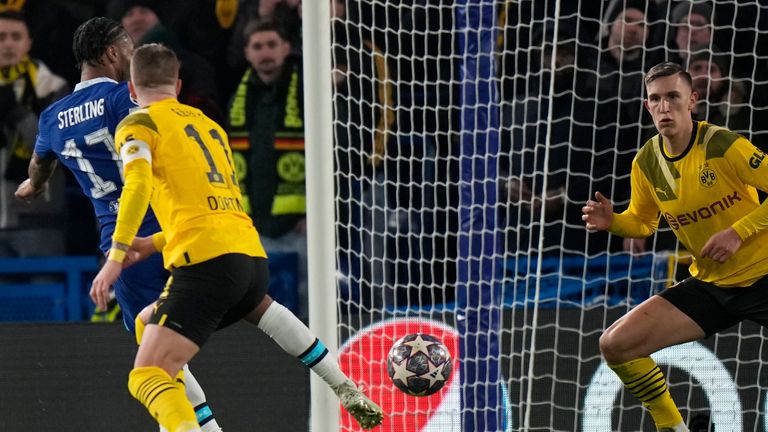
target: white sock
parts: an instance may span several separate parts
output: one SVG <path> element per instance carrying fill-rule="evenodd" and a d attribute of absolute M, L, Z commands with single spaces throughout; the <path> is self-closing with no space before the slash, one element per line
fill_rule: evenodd
<path fill-rule="evenodd" d="M 258 324 L 259 328 L 276 342 L 283 350 L 297 358 L 321 377 L 330 387 L 335 387 L 349 380 L 341 370 L 335 357 L 330 354 L 322 342 L 314 336 L 304 323 L 297 318 L 293 313 L 279 303 L 273 301 L 265 312 Z"/>
<path fill-rule="evenodd" d="M 201 425 L 202 432 L 220 432 L 221 430 L 211 410 L 208 405 L 204 391 L 189 369 L 188 365 L 183 366 L 185 384 L 186 396 L 194 408 L 198 421 Z"/>

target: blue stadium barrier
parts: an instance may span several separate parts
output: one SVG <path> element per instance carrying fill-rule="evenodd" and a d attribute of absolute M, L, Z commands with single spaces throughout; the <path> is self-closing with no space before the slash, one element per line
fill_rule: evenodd
<path fill-rule="evenodd" d="M 67 290 L 64 283 L 42 283 L 40 284 L 2 284 L 0 290 L 0 321 L 7 322 L 40 321 L 65 321 L 67 312 Z"/>
<path fill-rule="evenodd" d="M 79 321 L 84 319 L 85 308 L 83 298 L 87 296 L 92 274 L 99 270 L 99 262 L 95 256 L 74 256 L 66 257 L 0 258 L 0 277 L 12 282 L 0 283 L 0 301 L 4 305 L 0 310 L 0 321 Z M 19 282 L 13 281 L 16 276 L 25 278 L 29 281 Z"/>
<path fill-rule="evenodd" d="M 646 254 L 637 258 L 626 254 L 613 254 L 587 258 L 579 256 L 545 257 L 542 262 L 539 301 L 539 307 L 580 307 L 598 304 L 613 305 L 629 303 L 636 304 L 664 288 L 669 278 L 667 258 Z M 99 268 L 98 259 L 94 256 L 59 257 L 0 259 L 0 321 L 80 321 L 86 319 L 91 307 L 88 291 L 92 278 Z M 505 307 L 531 307 L 535 294 L 537 257 L 520 256 L 506 260 L 505 268 L 507 283 L 504 288 L 503 303 Z M 298 313 L 301 300 L 298 291 L 298 256 L 294 253 L 276 253 L 270 253 L 270 295 L 294 313 Z M 22 282 L 14 281 L 13 276 L 22 276 L 30 280 Z M 452 309 L 455 305 L 431 305 Z M 403 311 L 389 310 L 395 313 Z"/>
<path fill-rule="evenodd" d="M 88 294 L 92 279 L 101 267 L 96 256 L 58 256 L 56 257 L 12 258 L 0 258 L 0 322 L 49 321 L 86 321 L 94 308 Z M 295 313 L 299 313 L 301 300 L 298 293 L 299 277 L 299 254 L 274 252 L 269 257 L 270 278 L 269 293 L 276 300 Z"/>
<path fill-rule="evenodd" d="M 538 304 L 540 308 L 604 306 L 636 305 L 668 286 L 673 275 L 669 274 L 670 260 L 679 261 L 681 265 L 689 264 L 683 259 L 661 254 L 645 254 L 634 257 L 625 253 L 601 255 L 589 258 L 573 255 L 543 257 L 542 262 Z M 504 266 L 505 280 L 501 302 L 504 308 L 534 307 L 538 256 L 521 255 L 506 259 Z M 420 312 L 441 313 L 445 311 L 455 311 L 455 302 L 395 306 L 391 304 L 385 305 L 385 310 L 394 316 L 405 316 Z"/>
<path fill-rule="evenodd" d="M 538 303 L 542 308 L 567 307 L 580 307 L 598 304 L 612 306 L 622 304 L 636 305 L 664 288 L 668 282 L 668 256 L 645 254 L 635 257 L 625 253 L 618 254 L 605 254 L 590 258 L 574 255 L 561 257 L 544 257 L 542 261 Z M 506 260 L 505 266 L 507 283 L 504 290 L 504 304 L 508 307 L 531 307 L 535 299 L 537 256 L 520 256 Z"/>

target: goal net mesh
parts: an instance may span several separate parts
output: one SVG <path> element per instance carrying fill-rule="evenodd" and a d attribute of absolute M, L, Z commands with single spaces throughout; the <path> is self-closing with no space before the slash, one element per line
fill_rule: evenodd
<path fill-rule="evenodd" d="M 693 117 L 737 130 L 765 149 L 768 42 L 768 7 L 759 2 L 724 0 L 714 3 L 616 0 L 583 2 L 466 0 L 393 2 L 372 0 L 340 0 L 331 2 L 333 91 L 338 329 L 343 369 L 362 382 L 387 412 L 382 430 L 476 431 L 491 430 L 569 431 L 655 430 L 650 416 L 602 362 L 597 341 L 605 328 L 636 305 L 685 276 L 689 258 L 663 220 L 658 233 L 645 240 L 627 240 L 603 233 L 587 233 L 581 220 L 581 207 L 598 190 L 612 201 L 619 212 L 629 201 L 629 172 L 635 152 L 656 131 L 643 105 L 643 74 L 656 63 L 670 59 L 690 69 L 701 98 Z M 665 349 L 653 356 L 665 372 L 674 399 L 689 423 L 714 424 L 718 431 L 767 430 L 764 361 L 767 354 L 760 327 L 745 323 L 706 340 Z M 435 396 L 417 399 L 398 392 L 386 376 L 386 351 L 405 332 L 438 332 L 446 338 L 458 361 L 449 384 Z M 354 430 L 354 423 L 342 416 L 342 430 Z"/>

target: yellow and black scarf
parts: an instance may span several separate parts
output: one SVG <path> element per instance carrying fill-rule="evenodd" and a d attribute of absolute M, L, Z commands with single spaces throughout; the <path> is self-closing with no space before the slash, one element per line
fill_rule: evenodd
<path fill-rule="evenodd" d="M 38 79 L 38 67 L 29 57 L 25 56 L 18 64 L 0 68 L 0 85 L 14 86 L 17 81 L 22 80 L 23 85 L 16 103 L 33 111 L 38 104 L 38 100 L 35 90 Z M 34 143 L 25 143 L 19 131 L 14 131 L 8 144 L 11 146 L 11 150 L 8 164 L 4 172 L 4 178 L 11 180 L 24 180 L 27 176 L 27 169 L 32 153 Z"/>
<path fill-rule="evenodd" d="M 24 79 L 28 81 L 26 88 L 30 88 L 33 93 L 37 81 L 38 67 L 27 55 L 17 64 L 0 68 L 0 85 L 9 85 L 20 79 Z"/>
<path fill-rule="evenodd" d="M 273 174 L 277 176 L 277 186 L 271 210 L 272 215 L 304 214 L 306 210 L 305 183 L 304 124 L 304 111 L 302 99 L 301 76 L 301 62 L 293 62 L 290 66 L 282 118 L 275 130 L 273 146 L 276 164 Z M 247 158 L 241 157 L 249 152 L 251 144 L 250 133 L 256 133 L 260 131 L 251 131 L 251 123 L 248 117 L 253 114 L 249 102 L 251 85 L 253 81 L 252 69 L 248 68 L 241 80 L 231 103 L 229 115 L 229 135 L 231 150 L 242 153 L 236 156 L 236 165 L 240 167 L 238 174 L 242 181 L 252 173 L 248 173 Z M 264 172 L 257 175 L 270 175 Z"/>

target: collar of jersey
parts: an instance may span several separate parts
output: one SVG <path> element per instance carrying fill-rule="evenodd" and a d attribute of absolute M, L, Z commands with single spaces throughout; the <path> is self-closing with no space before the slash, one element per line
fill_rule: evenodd
<path fill-rule="evenodd" d="M 695 142 L 698 135 L 698 130 L 699 122 L 695 121 L 692 121 L 692 132 L 691 137 L 687 146 L 683 152 L 673 157 L 669 155 L 664 147 L 663 138 L 661 134 L 659 134 L 658 144 L 662 155 L 667 161 L 674 162 L 679 160 L 686 156 L 693 146 Z"/>
<path fill-rule="evenodd" d="M 154 106 L 162 104 L 173 103 L 177 103 L 179 99 L 171 97 L 170 97 L 155 101 L 144 107 L 142 108 L 146 108 L 150 106 Z"/>
<path fill-rule="evenodd" d="M 103 77 L 96 78 L 80 82 L 75 87 L 74 91 L 80 90 L 96 84 L 105 82 L 117 84 L 118 82 L 110 78 Z"/>

